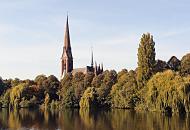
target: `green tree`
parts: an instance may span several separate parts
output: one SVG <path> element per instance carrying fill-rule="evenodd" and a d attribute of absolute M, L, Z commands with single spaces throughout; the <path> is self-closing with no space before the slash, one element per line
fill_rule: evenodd
<path fill-rule="evenodd" d="M 181 66 L 180 70 L 182 75 L 186 75 L 190 74 L 190 53 L 186 54 L 186 55 L 182 57 L 181 62 Z"/>
<path fill-rule="evenodd" d="M 36 76 L 36 78 L 34 79 L 34 83 L 35 81 L 37 85 L 42 86 L 42 83 L 48 78 L 44 75 L 43 74 Z"/>
<path fill-rule="evenodd" d="M 91 82 L 92 87 L 99 88 L 103 82 L 104 74 L 100 74 L 96 76 L 93 78 L 92 84 Z M 105 72 L 104 71 L 104 73 L 105 73 Z"/>
<path fill-rule="evenodd" d="M 2 78 L 0 76 L 0 97 L 2 95 L 6 88 L 5 89 L 5 85 Z"/>
<path fill-rule="evenodd" d="M 72 86 L 68 88 L 67 91 L 64 92 L 63 97 L 61 100 L 61 105 L 62 107 L 71 108 L 79 107 L 79 103 L 77 102 L 76 101 L 75 92 L 73 86 Z"/>
<path fill-rule="evenodd" d="M 91 87 L 91 84 L 95 75 L 93 74 L 95 73 L 89 72 L 85 74 L 84 80 L 84 84 L 85 88 L 90 87 Z"/>
<path fill-rule="evenodd" d="M 155 42 L 153 40 L 153 36 L 148 33 L 147 34 L 143 34 L 141 40 L 140 39 L 140 44 L 138 50 L 138 70 L 137 79 L 139 88 L 140 88 L 144 87 L 151 76 L 152 76 L 155 63 Z"/>
<path fill-rule="evenodd" d="M 10 95 L 11 89 L 7 89 L 3 95 L 1 95 L 0 100 L 0 101 L 2 105 L 2 107 L 4 107 L 8 108 L 10 103 Z"/>
<path fill-rule="evenodd" d="M 13 87 L 19 85 L 21 82 L 21 80 L 17 78 L 13 79 L 15 80 L 10 79 L 11 83 L 11 87 Z"/>
<path fill-rule="evenodd" d="M 59 82 L 58 79 L 53 75 L 51 75 L 47 77 L 47 79 L 43 81 L 42 85 L 45 91 L 44 93 L 47 94 L 48 93 L 51 100 L 53 99 L 55 99 L 53 100 L 58 99 L 57 91 L 58 91 L 60 84 L 59 86 Z"/>
<path fill-rule="evenodd" d="M 61 84 L 60 90 L 58 92 L 59 98 L 61 102 L 61 107 L 75 107 L 75 92 L 73 86 L 72 87 L 73 75 L 71 73 L 67 73 L 61 81 L 60 86 Z"/>
<path fill-rule="evenodd" d="M 85 76 L 82 72 L 78 72 L 76 73 L 75 73 L 74 77 L 73 75 L 72 85 L 74 89 L 76 99 L 76 103 L 78 104 L 79 107 L 79 103 L 80 99 L 82 96 L 86 88 L 86 86 L 84 86 L 84 80 Z"/>
<path fill-rule="evenodd" d="M 137 93 L 137 86 L 136 75 L 134 71 L 132 70 L 128 72 L 127 71 L 123 71 L 119 72 L 120 77 L 119 75 L 118 81 L 112 88 L 111 92 L 112 102 L 112 107 L 119 108 L 134 108 L 137 100 L 138 100 L 136 93 Z"/>
<path fill-rule="evenodd" d="M 102 81 L 98 81 L 101 83 L 99 87 L 96 88 L 98 97 L 97 98 L 98 102 L 100 107 L 109 107 L 111 105 L 111 101 L 110 92 L 112 88 L 112 87 L 117 81 L 117 72 L 115 70 L 107 71 L 109 70 L 105 71 L 104 70 L 103 77 Z"/>

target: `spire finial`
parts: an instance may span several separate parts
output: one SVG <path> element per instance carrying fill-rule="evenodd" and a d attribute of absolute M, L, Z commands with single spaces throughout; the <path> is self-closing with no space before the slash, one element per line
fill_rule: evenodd
<path fill-rule="evenodd" d="M 68 20 L 69 14 L 68 16 L 68 12 L 67 10 L 67 15 L 66 22 L 66 26 L 68 26 Z"/>
<path fill-rule="evenodd" d="M 67 21 L 68 23 L 69 12 L 67 10 Z"/>

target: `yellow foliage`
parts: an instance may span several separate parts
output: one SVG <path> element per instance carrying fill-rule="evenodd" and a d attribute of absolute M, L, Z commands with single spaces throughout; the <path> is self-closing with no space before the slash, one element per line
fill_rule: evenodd
<path fill-rule="evenodd" d="M 189 112 L 190 108 L 189 103 L 190 105 L 190 100 L 189 102 L 190 96 L 190 76 L 188 77 L 183 77 L 181 76 L 177 73 L 170 70 L 169 70 L 162 73 L 158 73 L 155 75 L 148 81 L 147 86 L 148 92 L 147 90 L 145 101 L 146 99 L 148 109 L 153 110 L 159 110 L 164 111 L 167 107 L 171 108 L 173 112 L 183 112 L 181 111 Z"/>
<path fill-rule="evenodd" d="M 17 105 L 15 103 L 15 99 L 21 100 L 19 99 L 21 99 L 21 95 L 23 90 L 26 86 L 26 84 L 24 83 L 22 83 L 12 88 L 10 92 L 10 103 L 13 105 Z"/>

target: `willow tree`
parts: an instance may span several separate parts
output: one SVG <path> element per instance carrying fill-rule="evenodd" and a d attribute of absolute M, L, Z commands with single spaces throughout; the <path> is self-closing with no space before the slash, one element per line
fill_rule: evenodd
<path fill-rule="evenodd" d="M 155 43 L 153 39 L 153 36 L 148 33 L 147 34 L 143 34 L 141 39 L 140 42 L 138 50 L 138 66 L 137 81 L 139 88 L 141 88 L 146 85 L 147 82 L 151 76 L 152 76 L 155 63 Z"/>

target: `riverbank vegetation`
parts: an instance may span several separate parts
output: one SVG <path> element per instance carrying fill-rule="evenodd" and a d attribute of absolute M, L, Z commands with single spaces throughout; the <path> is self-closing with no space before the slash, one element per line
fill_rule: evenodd
<path fill-rule="evenodd" d="M 97 76 L 92 73 L 83 74 L 81 71 L 73 75 L 70 73 L 66 74 L 60 82 L 54 75 L 47 76 L 43 75 L 39 75 L 33 80 L 8 79 L 4 80 L 0 77 L 0 107 L 17 109 L 20 108 L 32 108 L 53 109 L 76 108 L 113 108 L 130 109 L 154 111 L 169 112 L 169 113 L 176 112 L 183 113 L 190 112 L 190 53 L 183 56 L 181 60 L 174 56 L 171 57 L 168 61 L 156 60 L 155 43 L 152 36 L 149 34 L 143 34 L 138 49 L 138 67 L 134 70 L 130 70 L 124 69 L 117 73 L 115 70 L 107 70 Z"/>

